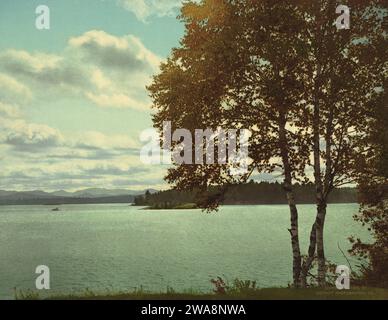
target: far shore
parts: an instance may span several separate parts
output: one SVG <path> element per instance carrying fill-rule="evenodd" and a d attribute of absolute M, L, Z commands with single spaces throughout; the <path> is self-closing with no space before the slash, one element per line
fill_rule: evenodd
<path fill-rule="evenodd" d="M 198 209 L 202 209 L 195 204 L 191 203 L 183 204 L 165 207 L 161 206 L 152 206 L 136 205 L 130 202 L 113 202 L 90 201 L 86 202 L 66 202 L 44 203 L 7 203 L 0 203 L 0 207 L 13 206 L 38 206 L 55 207 L 67 205 L 100 205 L 117 204 L 121 204 L 136 207 L 138 207 L 142 210 L 163 210 L 172 209 L 177 210 Z M 243 202 L 239 203 L 231 203 L 221 204 L 221 206 L 272 206 L 287 205 L 287 203 L 246 203 Z M 328 204 L 347 205 L 351 204 L 358 205 L 358 202 L 337 202 L 333 203 Z M 307 202 L 305 203 L 296 203 L 299 205 L 315 205 L 315 203 Z"/>

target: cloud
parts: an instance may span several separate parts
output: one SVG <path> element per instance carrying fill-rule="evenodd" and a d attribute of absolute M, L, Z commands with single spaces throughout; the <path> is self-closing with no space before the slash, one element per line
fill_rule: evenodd
<path fill-rule="evenodd" d="M 58 88 L 62 86 L 67 86 L 71 88 L 85 87 L 89 82 L 89 77 L 80 65 L 71 63 L 71 60 L 63 57 L 45 54 L 40 52 L 32 54 L 25 51 L 9 50 L 0 54 L 0 67 L 3 71 L 8 73 L 15 77 L 19 77 L 19 81 L 29 82 L 30 86 L 34 86 L 38 90 L 44 88 Z"/>
<path fill-rule="evenodd" d="M 22 114 L 20 109 L 19 106 L 6 103 L 4 103 L 0 101 L 0 117 L 11 118 L 17 118 L 21 116 L 21 114 Z"/>
<path fill-rule="evenodd" d="M 91 30 L 79 37 L 71 38 L 69 41 L 69 45 L 73 48 L 79 49 L 83 55 L 85 60 L 89 61 L 91 59 L 98 65 L 108 68 L 115 68 L 121 71 L 123 70 L 131 72 L 146 71 L 155 72 L 160 63 L 160 59 L 143 45 L 141 41 L 136 37 L 132 35 L 117 37 L 109 34 L 103 31 Z"/>
<path fill-rule="evenodd" d="M 97 88 L 101 90 L 106 89 L 112 86 L 112 81 L 104 75 L 102 71 L 100 69 L 96 68 L 96 69 L 92 71 L 92 82 Z"/>
<path fill-rule="evenodd" d="M 152 167 L 137 165 L 130 157 L 122 157 L 116 159 L 107 161 L 95 160 L 86 161 L 73 159 L 71 162 L 67 160 L 43 166 L 35 161 L 23 161 L 20 159 L 16 159 L 12 166 L 5 167 L 0 173 L 0 189 L 14 189 L 19 190 L 28 189 L 33 190 L 38 189 L 51 190 L 83 188 L 90 187 L 103 186 L 106 188 L 115 188 L 119 185 L 128 187 L 135 186 L 139 187 L 142 178 L 152 174 Z M 144 184 L 148 184 L 145 180 Z"/>
<path fill-rule="evenodd" d="M 111 164 L 107 165 L 98 165 L 92 168 L 91 168 L 84 170 L 84 173 L 87 174 L 94 176 L 94 177 L 99 176 L 127 176 L 139 173 L 146 172 L 148 171 L 144 168 L 127 166 L 109 165 Z"/>
<path fill-rule="evenodd" d="M 134 155 L 139 156 L 139 149 L 135 148 L 123 149 L 103 149 L 87 147 L 83 146 L 79 146 L 80 149 L 72 148 L 62 148 L 49 153 L 46 156 L 46 162 L 50 163 L 54 161 L 63 160 L 76 160 L 80 159 L 87 160 L 101 160 L 116 159 L 121 156 L 126 155 Z"/>
<path fill-rule="evenodd" d="M 0 119 L 0 124 L 2 127 L 0 139 L 3 143 L 14 147 L 15 149 L 23 151 L 36 151 L 42 148 L 51 148 L 63 144 L 64 139 L 59 131 L 46 125 L 42 124 L 27 123 L 23 120 L 10 121 L 6 119 Z"/>
<path fill-rule="evenodd" d="M 182 4 L 182 0 L 118 0 L 119 5 L 125 9 L 133 13 L 139 21 L 146 22 L 148 17 L 155 16 L 161 17 L 166 16 L 171 16 L 175 15 Z"/>
<path fill-rule="evenodd" d="M 139 110 L 150 110 L 150 104 L 145 103 L 141 101 L 138 101 L 132 98 L 127 95 L 120 93 L 116 93 L 111 95 L 101 94 L 95 94 L 87 91 L 86 96 L 97 105 L 103 107 L 126 108 L 131 108 Z"/>
<path fill-rule="evenodd" d="M 53 69 L 57 66 L 61 59 L 60 57 L 43 53 L 36 53 L 33 55 L 27 52 L 28 51 L 10 49 L 0 54 L 0 61 L 5 62 L 7 67 L 12 71 L 19 71 L 29 73 L 36 73 L 44 71 L 44 70 Z"/>
<path fill-rule="evenodd" d="M 28 87 L 7 74 L 0 73 L 0 101 L 4 103 L 4 102 L 13 103 L 16 101 L 23 101 L 30 100 L 32 96 L 32 93 L 29 87 Z M 1 57 L 0 59 L 0 65 L 1 63 Z"/>
<path fill-rule="evenodd" d="M 33 190 L 38 189 L 49 190 L 82 188 L 96 186 L 103 186 L 107 188 L 113 188 L 123 185 L 148 188 L 147 181 L 155 181 L 160 182 L 163 173 L 160 169 L 142 164 L 139 158 L 139 142 L 126 135 L 118 134 L 109 135 L 96 131 L 90 131 L 70 134 L 65 136 L 56 129 L 44 124 L 29 123 L 22 119 L 16 118 L 0 118 L 0 153 L 4 155 L 0 160 L 2 169 L 0 173 L 0 189 L 15 190 L 29 189 Z"/>
<path fill-rule="evenodd" d="M 65 98 L 70 95 L 74 98 L 85 99 L 100 107 L 127 108 L 146 111 L 150 109 L 150 103 L 145 88 L 151 81 L 151 76 L 157 72 L 161 61 L 159 57 L 145 47 L 139 39 L 133 35 L 115 36 L 99 30 L 91 30 L 79 36 L 69 39 L 68 46 L 61 54 L 55 55 L 38 52 L 31 53 L 23 50 L 7 50 L 0 53 L 0 102 L 12 104 L 17 103 L 21 104 L 34 98 L 34 101 L 51 99 L 56 100 L 61 96 Z"/>
<path fill-rule="evenodd" d="M 40 168 L 36 172 L 40 175 L 50 178 L 63 179 L 94 179 L 106 176 L 127 176 L 147 171 L 147 168 L 139 168 L 128 164 L 128 161 L 120 161 L 116 160 L 114 161 L 88 161 L 90 162 L 81 161 L 63 162 Z"/>
<path fill-rule="evenodd" d="M 115 36 L 102 31 L 92 30 L 76 37 L 69 39 L 67 47 L 61 52 L 54 54 L 21 50 L 10 50 L 0 51 L 0 167 L 0 189 L 43 189 L 47 190 L 60 189 L 69 189 L 100 186 L 113 189 L 117 184 L 130 186 L 131 182 L 140 188 L 140 182 L 143 178 L 152 181 L 155 175 L 160 178 L 164 172 L 155 173 L 155 167 L 145 166 L 139 160 L 140 141 L 127 135 L 90 131 L 68 132 L 65 124 L 62 131 L 38 120 L 30 120 L 24 117 L 35 118 L 48 108 L 66 105 L 57 101 L 76 103 L 71 110 L 78 106 L 82 109 L 85 102 L 96 107 L 130 109 L 141 111 L 149 111 L 150 103 L 145 87 L 151 80 L 151 76 L 158 70 L 161 59 L 145 47 L 139 39 L 131 35 Z M 68 110 L 53 110 L 60 115 Z M 87 116 L 88 121 L 94 117 Z M 85 112 L 80 110 L 82 117 Z"/>
<path fill-rule="evenodd" d="M 126 135 L 106 135 L 100 132 L 94 131 L 89 131 L 81 134 L 76 138 L 76 142 L 72 144 L 74 147 L 83 149 L 92 150 L 102 149 L 111 150 L 129 150 L 136 149 L 139 147 L 138 143 Z"/>
<path fill-rule="evenodd" d="M 111 135 L 107 135 L 97 131 L 88 131 L 64 136 L 61 131 L 44 124 L 29 123 L 20 118 L 4 117 L 0 117 L 0 144 L 11 146 L 18 152 L 40 153 L 48 151 L 54 148 L 57 150 L 53 153 L 46 154 L 48 158 L 77 159 L 94 159 L 113 158 L 121 155 L 138 154 L 140 146 L 138 141 L 134 140 L 130 136 L 117 134 Z M 2 112 L 17 116 L 18 109 L 0 102 L 0 116 Z"/>

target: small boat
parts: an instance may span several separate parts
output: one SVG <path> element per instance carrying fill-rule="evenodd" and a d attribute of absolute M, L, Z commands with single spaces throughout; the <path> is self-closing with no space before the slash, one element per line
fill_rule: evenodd
<path fill-rule="evenodd" d="M 57 208 L 52 209 L 52 211 L 57 212 L 61 210 L 57 207 Z"/>

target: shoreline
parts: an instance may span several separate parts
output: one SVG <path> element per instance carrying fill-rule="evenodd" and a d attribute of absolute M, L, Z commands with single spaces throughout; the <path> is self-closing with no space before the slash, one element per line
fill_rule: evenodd
<path fill-rule="evenodd" d="M 325 289 L 319 288 L 308 288 L 304 289 L 286 288 L 256 288 L 254 289 L 244 288 L 225 293 L 218 293 L 212 292 L 206 293 L 196 292 L 192 290 L 188 290 L 181 292 L 174 291 L 173 288 L 167 288 L 166 292 L 151 292 L 140 289 L 135 290 L 131 292 L 102 292 L 98 293 L 86 289 L 84 293 L 66 294 L 61 294 L 43 297 L 37 291 L 15 291 L 15 300 L 388 300 L 388 289 L 383 288 L 361 287 L 356 287 L 349 290 L 338 290 L 334 287 L 330 287 Z"/>

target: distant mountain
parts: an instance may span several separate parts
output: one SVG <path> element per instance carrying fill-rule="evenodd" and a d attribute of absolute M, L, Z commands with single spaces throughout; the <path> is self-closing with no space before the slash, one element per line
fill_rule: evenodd
<path fill-rule="evenodd" d="M 74 194 L 72 193 L 67 191 L 61 190 L 53 192 L 49 193 L 54 196 L 63 197 L 70 197 Z"/>
<path fill-rule="evenodd" d="M 145 194 L 147 190 L 139 190 L 113 189 L 114 190 L 99 188 L 91 188 L 72 192 L 61 190 L 53 192 L 45 192 L 40 190 L 28 191 L 12 191 L 0 190 L 0 205 L 37 204 L 55 204 L 78 203 L 102 203 L 105 201 L 108 203 L 119 203 L 132 202 L 135 196 Z M 149 189 L 150 193 L 153 194 L 157 192 L 157 190 Z"/>
<path fill-rule="evenodd" d="M 99 197 L 116 196 L 127 195 L 129 194 L 134 195 L 138 195 L 145 194 L 146 190 L 139 191 L 122 189 L 114 189 L 114 190 L 98 188 L 90 188 L 83 190 L 77 191 L 73 193 L 67 193 L 72 197 L 92 198 Z M 152 190 L 151 188 L 150 192 L 153 193 L 157 192 L 157 190 Z"/>
<path fill-rule="evenodd" d="M 0 197 L 4 197 L 9 196 L 15 193 L 14 191 L 10 191 L 0 190 Z"/>
<path fill-rule="evenodd" d="M 90 188 L 88 189 L 82 190 L 74 192 L 75 193 L 69 194 L 72 196 L 84 198 L 93 198 L 97 197 L 114 196 L 125 195 L 132 194 L 135 192 L 133 191 L 121 189 L 114 190 L 95 188 Z"/>
<path fill-rule="evenodd" d="M 25 191 L 21 192 L 13 191 L 5 191 L 1 190 L 0 193 L 0 200 L 5 199 L 15 200 L 34 199 L 36 198 L 45 199 L 53 197 L 50 193 L 48 193 L 41 191 L 35 190 L 37 191 Z"/>

